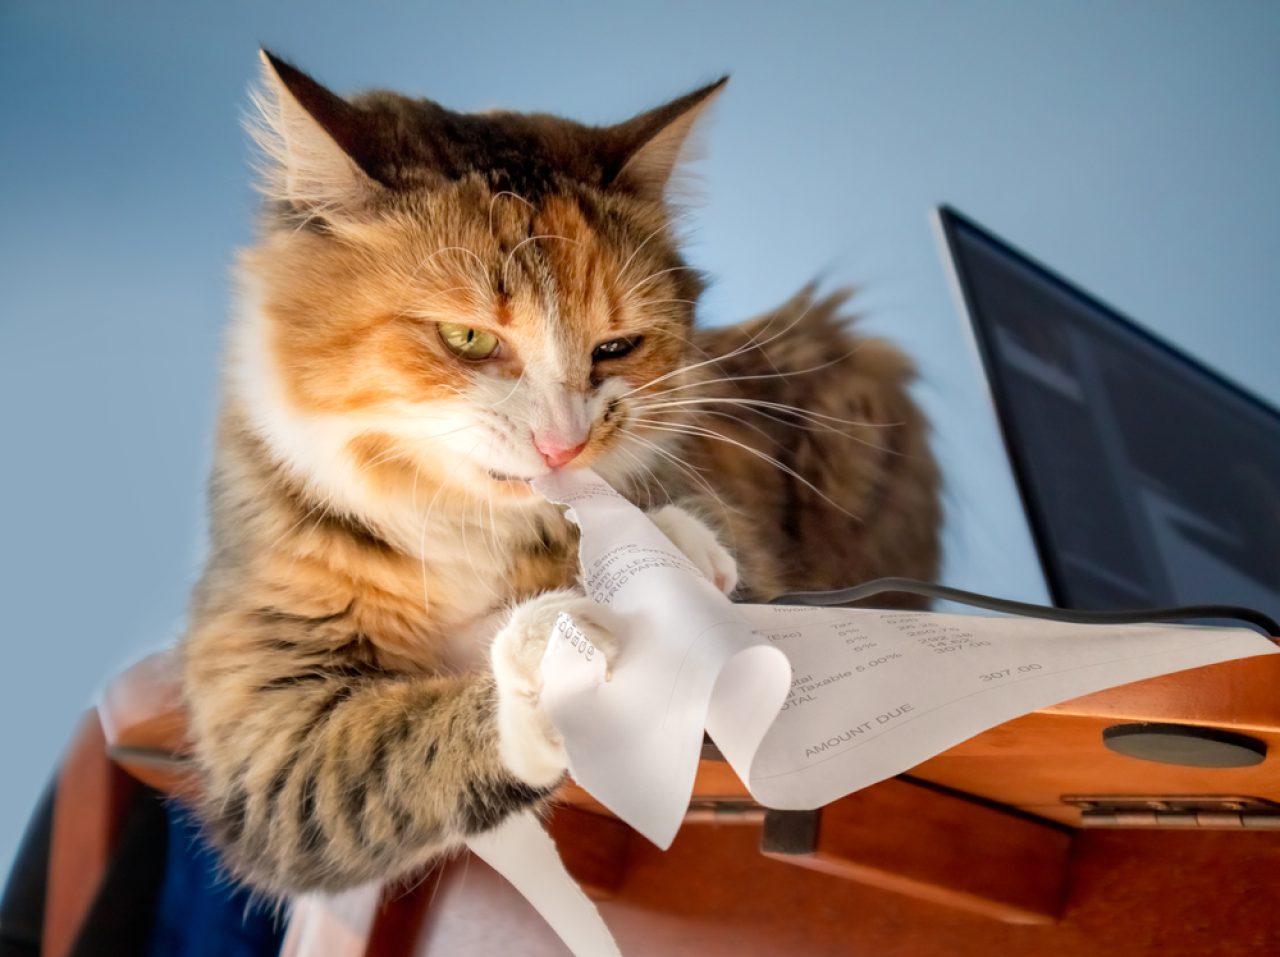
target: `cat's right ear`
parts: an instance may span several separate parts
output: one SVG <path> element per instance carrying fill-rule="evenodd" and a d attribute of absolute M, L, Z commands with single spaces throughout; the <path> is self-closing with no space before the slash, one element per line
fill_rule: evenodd
<path fill-rule="evenodd" d="M 257 114 L 249 120 L 250 131 L 263 153 L 261 190 L 272 200 L 286 204 L 304 214 L 323 216 L 360 212 L 383 187 L 372 172 L 374 165 L 367 151 L 372 143 L 366 114 L 301 71 L 262 48 L 260 54 L 262 69 L 259 85 L 250 93 Z"/>

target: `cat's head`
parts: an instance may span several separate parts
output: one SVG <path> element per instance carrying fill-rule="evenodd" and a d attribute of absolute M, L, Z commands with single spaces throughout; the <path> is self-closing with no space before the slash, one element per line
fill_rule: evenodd
<path fill-rule="evenodd" d="M 349 480 L 392 463 L 482 498 L 517 501 L 531 497 L 525 481 L 557 467 L 595 466 L 614 476 L 650 466 L 669 433 L 646 426 L 642 401 L 683 383 L 681 368 L 691 364 L 690 330 L 702 280 L 679 255 L 667 193 L 696 121 L 725 81 L 715 83 L 615 126 L 594 127 L 543 114 L 454 113 L 432 102 L 380 91 L 344 99 L 265 52 L 254 132 L 262 148 L 262 187 L 266 200 L 260 241 L 241 258 L 246 305 L 234 358 L 241 398 L 265 435 L 308 479 L 324 485 L 327 471 L 345 471 Z"/>

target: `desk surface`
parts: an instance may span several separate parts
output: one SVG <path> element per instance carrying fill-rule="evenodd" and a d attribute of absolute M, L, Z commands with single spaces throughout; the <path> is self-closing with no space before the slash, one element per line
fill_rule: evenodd
<path fill-rule="evenodd" d="M 983 733 L 919 765 L 909 773 L 913 777 L 1027 812 L 1063 824 L 1080 825 L 1080 810 L 1061 801 L 1063 794 L 1243 795 L 1280 802 L 1280 714 L 1280 656 L 1262 656 L 1180 672 L 1095 693 L 1020 717 Z M 1111 752 L 1102 743 L 1102 731 L 1112 724 L 1143 721 L 1168 722 L 1241 730 L 1265 742 L 1272 757 L 1252 767 L 1213 769 L 1181 767 L 1138 760 Z M 694 796 L 700 800 L 746 800 L 750 795 L 726 763 L 705 759 L 700 767 Z M 571 784 L 565 787 L 563 797 L 576 806 L 604 810 L 585 793 Z"/>
<path fill-rule="evenodd" d="M 1064 794 L 1243 795 L 1280 802 L 1280 733 L 1280 657 L 1255 657 L 1171 674 L 1099 692 L 1020 717 L 967 740 L 911 770 L 913 777 L 1065 824 L 1079 825 L 1079 810 L 1060 801 Z M 1271 757 L 1252 767 L 1216 769 L 1179 767 L 1134 759 L 1110 752 L 1102 743 L 1102 730 L 1116 722 L 1159 721 L 1226 728 L 1245 732 L 1267 743 Z M 123 703 L 116 711 L 125 717 L 109 737 L 142 753 L 180 751 L 184 727 L 179 711 L 130 709 Z M 702 761 L 694 798 L 744 800 L 750 796 L 726 762 Z M 124 760 L 119 762 L 145 782 L 166 790 L 183 790 L 182 774 L 164 763 Z M 139 684 L 153 683 L 162 666 L 143 662 L 117 680 L 103 700 L 128 702 Z M 561 795 L 570 804 L 603 811 L 584 791 L 569 783 Z"/>

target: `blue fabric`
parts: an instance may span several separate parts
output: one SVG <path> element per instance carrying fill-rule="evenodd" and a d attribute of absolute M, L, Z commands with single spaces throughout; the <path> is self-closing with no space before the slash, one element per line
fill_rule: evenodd
<path fill-rule="evenodd" d="M 157 903 L 155 921 L 147 955 L 151 957 L 278 957 L 286 921 L 271 905 L 251 901 L 248 891 L 231 883 L 218 866 L 216 854 L 202 836 L 190 814 L 174 801 L 167 802 L 168 842 L 165 876 Z"/>

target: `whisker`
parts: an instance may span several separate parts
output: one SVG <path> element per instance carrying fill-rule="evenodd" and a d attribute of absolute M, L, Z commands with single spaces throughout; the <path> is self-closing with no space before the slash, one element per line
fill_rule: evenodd
<path fill-rule="evenodd" d="M 488 530 L 489 550 L 490 558 L 495 565 L 501 565 L 499 558 L 501 552 L 501 548 L 498 539 L 496 522 L 493 509 L 493 501 L 491 497 L 486 497 L 485 501 L 487 505 L 489 518 L 487 530 Z"/>
<path fill-rule="evenodd" d="M 317 511 L 321 512 L 321 517 L 317 520 L 316 525 L 320 523 L 328 512 L 328 504 L 322 500 L 317 502 L 296 522 L 279 537 L 282 539 L 289 537 L 292 533 L 309 520 Z M 308 532 L 313 531 L 315 526 Z"/>
<path fill-rule="evenodd" d="M 632 439 L 641 443 L 670 461 L 682 470 L 684 474 L 700 485 L 715 501 L 726 514 L 744 515 L 741 511 L 728 505 L 724 502 L 705 478 L 700 474 L 702 470 L 633 430 L 624 426 L 619 429 Z"/>
<path fill-rule="evenodd" d="M 661 484 L 652 467 L 647 464 L 640 456 L 621 442 L 615 446 L 614 451 L 623 454 L 634 464 L 636 468 L 649 476 L 648 480 L 643 481 L 641 486 L 645 492 L 647 504 L 646 511 L 652 510 L 654 505 L 653 500 L 653 488 Z"/>
<path fill-rule="evenodd" d="M 733 414 L 711 410 L 704 410 L 704 415 L 731 420 L 755 432 L 775 446 L 784 447 L 781 441 L 767 432 L 759 426 Z M 679 423 L 668 423 L 674 425 Z"/>
<path fill-rule="evenodd" d="M 505 287 L 507 280 L 507 270 L 512 259 L 521 247 L 527 244 L 538 240 L 547 239 L 557 239 L 569 242 L 575 245 L 581 245 L 579 241 L 566 236 L 551 234 L 541 234 L 528 237 L 515 245 L 505 258 L 502 269 L 502 282 Z"/>
<path fill-rule="evenodd" d="M 831 426 L 806 420 L 807 424 L 790 419 L 784 419 L 780 415 L 760 409 L 748 409 L 747 411 L 759 417 L 778 424 L 789 429 L 798 429 L 804 431 L 826 431 L 849 438 L 854 438 L 846 433 Z M 664 414 L 665 405 L 648 406 L 639 404 L 633 407 L 637 411 L 660 416 Z M 707 409 L 700 409 L 691 415 L 694 423 L 703 415 L 725 416 L 726 414 Z M 673 418 L 669 420 L 671 424 L 678 424 L 690 420 L 690 416 L 686 415 L 679 418 Z M 744 419 L 733 417 L 738 421 L 748 424 Z"/>
<path fill-rule="evenodd" d="M 464 457 L 460 455 L 445 479 L 439 483 L 423 518 L 419 540 L 419 558 L 422 576 L 424 612 L 429 610 L 429 592 L 426 543 L 433 513 L 437 502 L 458 469 L 463 463 Z M 415 474 L 414 498 L 416 498 L 416 489 L 417 475 Z M 479 441 L 467 452 L 473 451 Z"/>
<path fill-rule="evenodd" d="M 493 232 L 493 216 L 494 204 L 499 197 L 508 196 L 524 204 L 535 214 L 537 213 L 536 207 L 525 198 L 510 190 L 502 190 L 492 194 L 488 209 L 488 230 L 491 235 Z"/>
<path fill-rule="evenodd" d="M 362 475 L 373 468 L 397 457 L 404 451 L 394 446 L 393 447 L 381 453 L 362 465 L 357 471 L 357 475 Z"/>
<path fill-rule="evenodd" d="M 714 430 L 692 425 L 681 430 L 661 421 L 636 418 L 634 421 L 641 422 L 651 429 L 687 435 L 696 435 L 722 442 L 737 447 L 750 454 L 767 462 L 804 485 L 833 507 L 850 518 L 861 523 L 863 519 L 850 513 L 796 471 L 773 457 L 738 440 L 734 439 Z"/>
<path fill-rule="evenodd" d="M 698 362 L 679 367 L 652 379 L 645 383 L 621 394 L 618 398 L 624 398 L 680 374 L 694 371 L 703 367 L 730 359 L 756 348 L 762 348 L 787 332 L 806 317 L 813 307 L 812 304 L 789 324 L 767 339 L 758 342 L 754 342 L 757 335 L 773 321 L 773 316 L 741 346 L 722 356 L 714 357 Z"/>
<path fill-rule="evenodd" d="M 459 523 L 459 530 L 461 535 L 464 552 L 466 553 L 467 562 L 474 574 L 479 576 L 480 572 L 475 562 L 475 559 L 470 547 L 468 528 L 471 523 L 468 518 L 470 513 L 471 507 L 470 503 L 464 498 L 463 505 L 465 510 L 462 519 Z"/>
<path fill-rule="evenodd" d="M 901 422 L 878 423 L 859 420 L 849 420 L 797 406 L 765 400 L 714 396 L 669 400 L 654 403 L 640 402 L 633 403 L 633 407 L 651 410 L 673 407 L 696 406 L 708 404 L 725 404 L 749 407 L 753 409 L 765 409 L 814 420 L 821 420 L 859 428 L 895 428 L 905 424 Z M 784 419 L 774 419 L 785 424 L 793 424 Z"/>
<path fill-rule="evenodd" d="M 620 298 L 624 300 L 629 298 L 632 292 L 641 287 L 659 278 L 664 275 L 677 271 L 685 270 L 690 271 L 696 271 L 694 267 L 682 265 L 679 266 L 669 267 L 651 274 L 638 282 L 629 289 Z"/>
<path fill-rule="evenodd" d="M 618 272 L 619 279 L 625 278 L 629 267 L 648 242 L 667 229 L 667 224 L 663 223 L 650 233 L 633 251 Z"/>
<path fill-rule="evenodd" d="M 694 388 L 705 387 L 715 384 L 787 378 L 794 376 L 816 373 L 846 360 L 856 353 L 856 349 L 815 366 L 786 372 L 776 371 L 772 373 L 757 373 L 719 377 L 711 379 L 704 379 L 675 386 L 656 392 L 646 394 L 645 399 L 658 398 L 671 393 Z M 704 365 L 735 357 L 735 353 L 730 353 L 725 356 L 697 365 Z M 625 392 L 620 398 L 630 394 Z"/>
<path fill-rule="evenodd" d="M 526 368 L 522 367 L 520 374 L 516 381 L 509 392 L 504 398 L 493 404 L 490 408 L 497 408 L 509 400 L 516 392 L 522 383 L 526 373 Z"/>
<path fill-rule="evenodd" d="M 782 415 L 758 408 L 746 410 L 755 415 L 776 423 L 788 429 L 797 429 L 808 432 L 825 433 L 856 442 L 877 452 L 888 455 L 898 455 L 902 453 L 890 447 L 880 445 L 844 429 L 838 428 L 823 421 L 803 418 L 799 421 L 782 417 Z M 702 410 L 700 414 L 715 414 L 710 410 Z"/>
<path fill-rule="evenodd" d="M 471 257 L 479 265 L 481 274 L 485 277 L 492 293 L 492 282 L 488 274 L 488 267 L 482 258 L 474 251 L 466 247 L 455 245 L 439 248 L 424 258 L 418 263 L 405 281 L 406 285 L 412 282 L 426 265 L 438 256 L 451 251 L 461 252 Z"/>
<path fill-rule="evenodd" d="M 727 505 L 708 482 L 704 481 L 700 485 L 711 498 L 715 506 L 719 508 L 724 522 L 722 527 L 729 537 L 730 551 L 736 556 L 738 549 L 738 543 L 735 526 L 731 516 L 743 517 L 744 512 Z M 618 448 L 640 464 L 650 476 L 653 484 L 661 487 L 661 482 L 651 466 L 647 465 L 634 453 L 620 445 Z M 646 485 L 648 512 L 654 508 L 652 488 Z M 636 433 L 630 431 L 629 436 L 634 439 L 641 439 Z M 695 471 L 695 477 L 700 478 Z"/>
<path fill-rule="evenodd" d="M 663 298 L 657 299 L 642 300 L 631 304 L 636 309 L 648 306 L 670 303 L 676 303 L 687 304 L 691 306 L 697 306 L 696 301 L 680 298 Z"/>
<path fill-rule="evenodd" d="M 433 321 L 439 318 L 438 313 L 432 312 L 422 309 L 416 303 L 403 306 L 397 311 L 399 315 L 426 321 Z M 431 289 L 426 291 L 424 299 L 427 304 L 433 303 L 449 293 L 464 291 L 475 292 L 474 287 L 470 285 L 460 285 L 441 290 Z"/>
<path fill-rule="evenodd" d="M 885 455 L 902 455 L 899 451 L 889 447 L 881 446 L 848 432 L 820 422 L 811 422 L 807 424 L 786 419 L 766 411 L 754 408 L 749 410 L 755 414 L 790 429 L 798 429 L 810 432 L 825 432 L 851 440 Z M 728 413 L 700 409 L 700 414 L 730 419 L 753 430 L 779 447 L 784 447 L 780 441 L 756 425 L 740 417 Z M 631 408 L 646 411 L 663 408 L 661 404 L 653 407 L 637 404 Z M 674 421 L 656 420 L 671 425 L 682 424 Z M 804 412 L 796 408 L 797 412 Z"/>
<path fill-rule="evenodd" d="M 669 460 L 679 468 L 691 479 L 702 484 L 710 493 L 714 494 L 703 476 L 699 474 L 702 470 L 688 462 L 651 440 L 642 436 L 634 430 L 620 427 L 619 431 L 653 451 Z"/>

